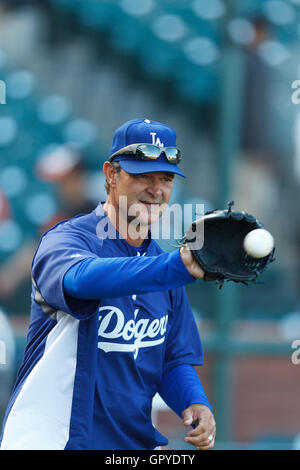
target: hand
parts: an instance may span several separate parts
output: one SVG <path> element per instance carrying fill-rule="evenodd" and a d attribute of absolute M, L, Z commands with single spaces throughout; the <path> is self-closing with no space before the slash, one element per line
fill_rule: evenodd
<path fill-rule="evenodd" d="M 191 275 L 195 278 L 199 279 L 203 279 L 205 274 L 205 273 L 199 265 L 193 256 L 191 252 L 187 247 L 184 246 L 180 248 L 180 252 L 181 258 L 187 269 Z"/>
<path fill-rule="evenodd" d="M 216 424 L 213 415 L 211 411 L 207 406 L 199 404 L 193 404 L 182 412 L 183 424 L 186 426 L 190 426 L 194 423 L 195 428 L 189 431 L 184 439 L 184 441 L 193 445 L 200 450 L 207 450 L 213 448 L 215 440 L 216 430 Z M 213 436 L 210 441 L 209 436 Z"/>

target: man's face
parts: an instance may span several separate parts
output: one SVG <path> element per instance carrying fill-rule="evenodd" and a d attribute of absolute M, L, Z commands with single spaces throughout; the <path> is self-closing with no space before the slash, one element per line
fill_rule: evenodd
<path fill-rule="evenodd" d="M 128 224 L 134 220 L 142 226 L 145 226 L 156 222 L 166 208 L 171 196 L 174 182 L 174 174 L 170 173 L 161 172 L 145 173 L 137 175 L 129 174 L 122 170 L 116 186 L 116 196 L 119 203 L 119 210 L 126 216 Z"/>

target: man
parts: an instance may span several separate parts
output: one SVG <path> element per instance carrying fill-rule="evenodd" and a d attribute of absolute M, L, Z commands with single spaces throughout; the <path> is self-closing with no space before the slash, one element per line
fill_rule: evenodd
<path fill-rule="evenodd" d="M 184 440 L 199 449 L 208 449 L 214 446 L 215 424 L 210 405 L 194 367 L 203 363 L 202 345 L 183 286 L 203 277 L 204 273 L 193 260 L 191 253 L 185 248 L 164 254 L 149 233 L 149 223 L 157 221 L 170 198 L 175 174 L 185 176 L 178 167 L 180 153 L 176 146 L 176 134 L 170 127 L 147 119 L 136 119 L 126 123 L 115 132 L 109 161 L 102 166 L 106 177 L 107 199 L 91 213 L 60 223 L 42 237 L 32 263 L 32 306 L 27 348 L 6 414 L 2 436 L 2 449 L 125 449 L 150 450 L 167 444 L 167 439 L 156 430 L 151 421 L 151 409 L 153 396 L 158 393 L 183 420 L 184 425 L 190 427 Z"/>

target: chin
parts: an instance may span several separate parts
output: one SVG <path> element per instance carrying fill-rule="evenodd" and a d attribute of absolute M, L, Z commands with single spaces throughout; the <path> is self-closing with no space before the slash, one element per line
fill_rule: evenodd
<path fill-rule="evenodd" d="M 128 214 L 131 219 L 131 220 L 135 218 L 136 219 L 136 223 L 138 223 L 143 226 L 144 225 L 149 225 L 157 221 L 161 214 L 161 207 L 159 206 L 151 206 L 153 207 L 148 206 L 148 207 L 144 204 L 139 201 L 139 202 L 133 205 L 132 205 L 131 209 Z"/>
<path fill-rule="evenodd" d="M 148 215 L 146 223 L 149 225 L 152 224 L 156 223 L 158 219 L 159 219 L 162 214 L 162 210 L 161 212 L 160 208 L 158 208 L 152 211 L 149 211 L 149 215 Z"/>
<path fill-rule="evenodd" d="M 149 226 L 158 219 L 157 218 L 157 217 L 154 218 L 150 216 L 149 217 L 145 217 L 139 218 L 138 216 L 137 221 L 137 222 L 141 227 L 145 227 Z"/>

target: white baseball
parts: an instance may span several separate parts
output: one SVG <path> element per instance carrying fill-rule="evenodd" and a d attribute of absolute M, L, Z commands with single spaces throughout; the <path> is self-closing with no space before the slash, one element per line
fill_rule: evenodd
<path fill-rule="evenodd" d="M 255 229 L 248 233 L 245 237 L 243 243 L 243 247 L 247 254 L 254 258 L 261 258 L 269 255 L 272 250 L 274 246 L 274 239 L 270 232 L 264 229 Z"/>

